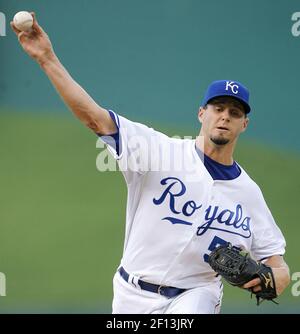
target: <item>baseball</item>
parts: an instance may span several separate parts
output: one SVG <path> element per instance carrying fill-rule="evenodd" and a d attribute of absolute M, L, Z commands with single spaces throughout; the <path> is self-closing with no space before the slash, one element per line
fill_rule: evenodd
<path fill-rule="evenodd" d="M 23 31 L 27 31 L 32 27 L 33 23 L 33 18 L 31 14 L 29 12 L 25 11 L 21 11 L 17 13 L 16 13 L 13 19 L 14 26 L 19 30 Z"/>

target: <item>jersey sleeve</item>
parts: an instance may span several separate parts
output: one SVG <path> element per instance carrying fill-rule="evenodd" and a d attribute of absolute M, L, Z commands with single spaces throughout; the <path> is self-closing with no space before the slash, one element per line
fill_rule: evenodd
<path fill-rule="evenodd" d="M 286 242 L 284 237 L 281 231 L 277 225 L 271 213 L 259 188 L 258 189 L 258 195 L 254 197 L 256 198 L 253 204 L 255 209 L 255 222 L 253 232 L 253 239 L 251 249 L 251 253 L 253 257 L 257 260 L 262 260 L 274 255 L 284 255 L 285 251 Z"/>
<path fill-rule="evenodd" d="M 107 148 L 113 157 L 113 158 L 117 160 L 120 169 L 124 175 L 128 184 L 132 181 L 134 175 L 143 175 L 152 168 L 155 167 L 155 160 L 160 149 L 160 142 L 167 139 L 167 136 L 141 123 L 131 121 L 117 114 L 111 110 L 109 110 L 110 115 L 114 122 L 117 128 L 117 132 L 109 136 L 98 136 L 107 144 Z"/>

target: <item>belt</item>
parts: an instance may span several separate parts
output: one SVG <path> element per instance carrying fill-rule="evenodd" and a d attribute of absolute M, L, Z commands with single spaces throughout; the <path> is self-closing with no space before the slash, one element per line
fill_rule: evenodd
<path fill-rule="evenodd" d="M 162 285 L 158 285 L 146 282 L 139 279 L 138 281 L 138 285 L 139 285 L 141 289 L 151 292 L 157 293 L 160 295 L 170 298 L 174 297 L 187 290 L 183 289 L 174 287 L 170 287 Z M 123 279 L 127 282 L 128 282 L 129 278 L 129 274 L 127 273 L 123 267 L 120 267 L 118 271 Z"/>

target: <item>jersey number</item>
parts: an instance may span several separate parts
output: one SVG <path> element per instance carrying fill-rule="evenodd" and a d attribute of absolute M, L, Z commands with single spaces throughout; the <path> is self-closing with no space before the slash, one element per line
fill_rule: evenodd
<path fill-rule="evenodd" d="M 213 251 L 215 248 L 221 245 L 223 245 L 227 243 L 228 242 L 223 239 L 217 236 L 215 236 L 210 244 L 208 248 L 209 251 Z M 203 257 L 205 262 L 208 262 L 208 258 L 209 256 L 210 255 L 206 254 L 205 253 Z"/>

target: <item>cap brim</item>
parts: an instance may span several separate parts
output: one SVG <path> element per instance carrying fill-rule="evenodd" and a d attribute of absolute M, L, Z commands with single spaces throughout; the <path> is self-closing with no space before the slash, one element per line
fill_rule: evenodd
<path fill-rule="evenodd" d="M 209 99 L 206 103 L 207 104 L 213 100 L 214 99 L 220 97 L 230 97 L 240 102 L 243 106 L 245 110 L 245 113 L 248 114 L 251 110 L 250 106 L 244 101 L 241 99 L 233 95 L 217 95 Z"/>

